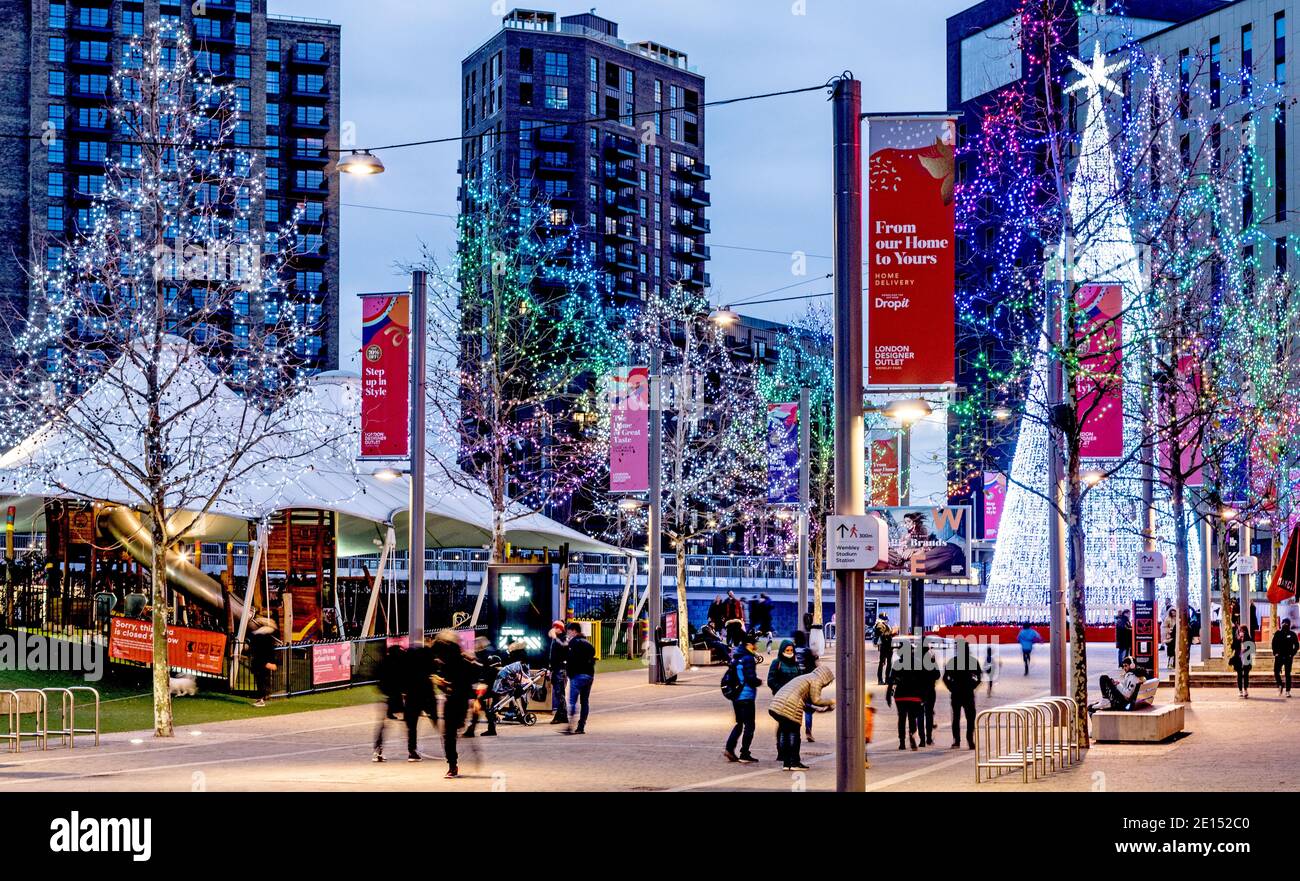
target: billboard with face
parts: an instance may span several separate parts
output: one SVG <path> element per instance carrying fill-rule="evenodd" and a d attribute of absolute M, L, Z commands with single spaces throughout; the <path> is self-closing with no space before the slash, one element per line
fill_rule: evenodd
<path fill-rule="evenodd" d="M 969 569 L 970 547 L 973 517 L 969 506 L 910 506 L 869 509 L 868 513 L 876 515 L 886 522 L 889 539 L 888 556 L 866 575 L 875 580 L 923 579 L 968 581 L 971 577 Z"/>

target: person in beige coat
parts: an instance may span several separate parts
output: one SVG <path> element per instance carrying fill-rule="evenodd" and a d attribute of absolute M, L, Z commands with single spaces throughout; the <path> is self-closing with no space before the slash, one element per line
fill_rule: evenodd
<path fill-rule="evenodd" d="M 800 727 L 804 720 L 805 706 L 824 712 L 835 706 L 832 700 L 822 698 L 822 691 L 835 680 L 832 672 L 827 666 L 818 666 L 811 672 L 794 678 L 784 685 L 773 697 L 769 706 L 769 713 L 778 724 L 777 741 L 778 758 L 782 761 L 784 771 L 806 770 L 807 766 L 802 763 L 800 754 L 801 740 Z"/>

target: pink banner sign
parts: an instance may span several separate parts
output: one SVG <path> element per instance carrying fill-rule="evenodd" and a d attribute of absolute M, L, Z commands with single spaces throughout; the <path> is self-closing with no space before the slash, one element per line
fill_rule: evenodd
<path fill-rule="evenodd" d="M 649 444 L 650 384 L 648 367 L 633 367 L 610 378 L 609 383 L 611 406 L 610 491 L 616 493 L 636 493 L 649 491 Z"/>
<path fill-rule="evenodd" d="M 1185 486 L 1199 487 L 1204 485 L 1204 452 L 1202 448 L 1203 434 L 1207 427 L 1205 418 L 1198 414 L 1198 404 L 1202 389 L 1202 381 L 1196 358 L 1190 355 L 1179 357 L 1173 388 L 1175 411 L 1175 425 L 1169 427 L 1168 437 L 1177 429 L 1180 450 L 1178 471 L 1184 478 Z M 1166 482 L 1170 481 L 1173 470 L 1169 444 L 1166 440 L 1158 445 L 1159 469 Z"/>
<path fill-rule="evenodd" d="M 997 539 L 1000 522 L 1005 502 L 1008 478 L 1005 473 L 985 471 L 983 475 L 983 540 L 992 541 Z"/>
<path fill-rule="evenodd" d="M 402 458 L 409 455 L 410 373 L 409 295 L 364 295 L 362 299 L 362 450 L 362 458 Z"/>
<path fill-rule="evenodd" d="M 1081 368 L 1083 373 L 1076 380 L 1079 419 L 1081 427 L 1081 455 L 1085 458 L 1118 458 L 1123 455 L 1122 316 L 1123 297 L 1120 285 L 1081 285 L 1077 294 L 1077 309 L 1083 316 L 1075 338 L 1082 343 Z"/>
<path fill-rule="evenodd" d="M 351 643 L 345 642 L 334 644 L 318 644 L 312 646 L 312 663 L 313 685 L 319 685 L 351 681 L 351 662 L 352 656 Z"/>

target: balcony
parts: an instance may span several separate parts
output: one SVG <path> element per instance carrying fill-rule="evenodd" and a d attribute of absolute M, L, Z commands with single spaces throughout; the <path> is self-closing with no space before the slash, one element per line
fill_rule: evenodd
<path fill-rule="evenodd" d="M 677 169 L 678 174 L 685 179 L 697 182 L 701 182 L 711 180 L 711 170 L 709 165 L 701 163 L 679 165 Z"/>
<path fill-rule="evenodd" d="M 681 282 L 684 286 L 698 288 L 706 288 L 711 286 L 711 277 L 709 273 L 703 272 L 694 274 L 691 278 L 682 277 Z"/>
<path fill-rule="evenodd" d="M 638 239 L 634 232 L 621 224 L 617 224 L 613 230 L 606 230 L 605 234 L 606 240 L 631 244 L 637 243 Z"/>
<path fill-rule="evenodd" d="M 67 19 L 67 31 L 94 34 L 111 35 L 114 31 L 110 10 L 87 7 L 78 10 Z M 94 15 L 95 11 L 108 13 L 101 18 Z"/>
<path fill-rule="evenodd" d="M 711 206 L 711 194 L 700 188 L 687 186 L 675 194 L 678 202 L 692 208 L 705 208 Z"/>
<path fill-rule="evenodd" d="M 635 255 L 629 251 L 620 251 L 615 253 L 613 260 L 611 261 L 607 259 L 606 266 L 615 268 L 624 272 L 633 272 L 637 271 L 637 265 Z"/>
<path fill-rule="evenodd" d="M 298 116 L 296 112 L 290 120 L 289 124 L 291 128 L 300 130 L 320 132 L 328 131 L 330 124 L 329 119 L 327 115 L 323 115 L 318 122 L 310 122 L 307 118 Z"/>
<path fill-rule="evenodd" d="M 604 175 L 607 185 L 616 182 L 626 187 L 634 187 L 639 185 L 639 176 L 634 168 L 624 166 L 620 164 L 612 167 L 607 166 Z"/>
<path fill-rule="evenodd" d="M 552 191 L 543 189 L 538 192 L 538 196 L 550 204 L 566 204 L 575 202 L 577 197 L 576 192 L 572 190 Z"/>
<path fill-rule="evenodd" d="M 606 150 L 611 159 L 617 160 L 621 159 L 625 160 L 629 159 L 634 160 L 639 157 L 636 141 L 631 138 L 620 136 L 611 136 L 604 141 Z"/>
<path fill-rule="evenodd" d="M 290 59 L 295 66 L 326 68 L 330 65 L 329 53 L 323 50 L 315 51 L 308 51 L 306 46 L 299 44 L 295 46 Z"/>
<path fill-rule="evenodd" d="M 538 172 L 543 175 L 551 177 L 574 174 L 576 170 L 569 162 L 558 163 L 544 156 L 538 159 L 536 167 Z"/>
<path fill-rule="evenodd" d="M 233 30 L 218 27 L 214 32 L 209 32 L 201 33 L 196 30 L 193 36 L 193 41 L 201 47 L 205 44 L 210 45 L 217 45 L 234 46 L 235 42 L 235 38 Z"/>
<path fill-rule="evenodd" d="M 711 259 L 711 250 L 706 246 L 700 245 L 688 246 L 684 243 L 680 243 L 673 248 L 674 255 L 683 260 L 697 262 L 707 261 Z"/>
<path fill-rule="evenodd" d="M 639 209 L 636 200 L 631 197 L 620 196 L 613 199 L 606 199 L 604 205 L 606 212 L 615 215 L 625 215 L 637 213 Z"/>
<path fill-rule="evenodd" d="M 568 126 L 559 125 L 557 126 L 546 126 L 535 129 L 537 145 L 572 146 L 575 142 L 575 138 Z"/>
<path fill-rule="evenodd" d="M 296 150 L 290 156 L 291 161 L 296 163 L 316 166 L 329 164 L 334 159 L 325 149 L 315 150 L 310 150 L 306 152 L 300 152 Z"/>
<path fill-rule="evenodd" d="M 677 229 L 698 235 L 711 233 L 711 223 L 709 220 L 695 216 L 688 219 L 685 215 L 680 215 L 673 224 Z"/>

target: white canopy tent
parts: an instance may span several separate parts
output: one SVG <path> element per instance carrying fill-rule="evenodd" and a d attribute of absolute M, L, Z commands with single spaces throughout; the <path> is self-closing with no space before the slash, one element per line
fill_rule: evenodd
<path fill-rule="evenodd" d="M 396 526 L 399 547 L 405 546 L 409 491 L 405 479 L 385 480 L 375 476 L 376 464 L 357 462 L 360 445 L 360 378 L 353 374 L 323 374 L 270 418 L 271 429 L 245 460 L 256 464 L 234 479 L 186 537 L 191 540 L 246 540 L 248 523 L 287 509 L 327 510 L 339 514 L 338 552 L 341 557 L 373 553 L 388 524 Z M 104 467 L 95 443 L 109 442 L 141 461 L 145 453 L 128 389 L 144 380 L 123 357 L 71 407 L 78 422 L 95 419 L 104 425 L 102 442 L 57 421 L 42 427 L 0 457 L 0 504 L 16 505 L 19 531 L 44 532 L 43 500 L 51 498 L 94 500 L 136 507 L 141 501 L 123 470 Z M 179 509 L 194 510 L 216 487 L 216 478 L 233 445 L 253 435 L 246 427 L 257 412 L 215 376 L 198 357 L 186 356 L 189 347 L 179 339 L 170 348 L 168 412 L 181 415 L 167 445 L 167 454 L 197 476 Z M 431 451 L 426 492 L 426 542 L 429 547 L 482 547 L 491 542 L 493 514 L 485 489 L 476 493 L 474 480 L 460 472 L 448 450 Z M 595 540 L 544 516 L 515 508 L 507 517 L 507 540 L 520 547 L 554 547 L 567 542 L 573 551 L 620 553 L 618 548 Z M 211 483 L 204 485 L 205 465 L 210 463 Z"/>

